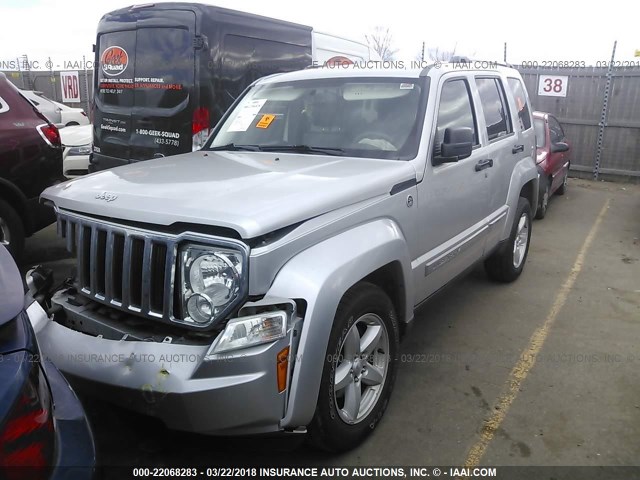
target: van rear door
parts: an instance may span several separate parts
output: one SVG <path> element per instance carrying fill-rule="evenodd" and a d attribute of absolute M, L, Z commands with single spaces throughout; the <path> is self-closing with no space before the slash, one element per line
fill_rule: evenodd
<path fill-rule="evenodd" d="M 94 165 L 98 170 L 127 163 L 191 151 L 193 106 L 197 101 L 194 85 L 195 71 L 195 53 L 194 45 L 196 17 L 192 10 L 147 10 L 143 9 L 122 16 L 113 23 L 115 30 L 106 29 L 98 34 L 97 50 L 98 54 L 94 128 Z"/>

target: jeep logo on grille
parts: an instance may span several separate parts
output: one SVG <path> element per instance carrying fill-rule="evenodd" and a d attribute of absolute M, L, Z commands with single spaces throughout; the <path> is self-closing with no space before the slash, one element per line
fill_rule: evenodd
<path fill-rule="evenodd" d="M 117 195 L 106 192 L 103 192 L 96 195 L 95 198 L 99 200 L 105 200 L 106 202 L 110 202 L 115 200 L 119 197 Z"/>

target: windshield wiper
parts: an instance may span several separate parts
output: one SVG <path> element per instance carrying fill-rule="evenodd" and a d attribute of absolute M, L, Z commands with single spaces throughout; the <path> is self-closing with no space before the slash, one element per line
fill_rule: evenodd
<path fill-rule="evenodd" d="M 207 151 L 259 151 L 259 147 L 256 145 L 237 145 L 233 143 L 229 143 L 229 144 L 218 146 L 208 148 Z"/>
<path fill-rule="evenodd" d="M 318 147 L 306 145 L 263 145 L 258 148 L 262 151 L 285 152 L 310 153 L 333 155 L 340 155 L 344 154 L 344 149 L 331 147 Z"/>

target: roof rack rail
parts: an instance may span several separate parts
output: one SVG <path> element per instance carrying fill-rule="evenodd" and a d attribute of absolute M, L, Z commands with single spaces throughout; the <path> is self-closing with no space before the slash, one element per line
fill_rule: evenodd
<path fill-rule="evenodd" d="M 513 64 L 506 62 L 502 62 L 494 60 L 481 60 L 475 59 L 473 60 L 468 57 L 464 56 L 455 55 L 450 58 L 449 63 L 462 63 L 483 62 L 487 62 L 495 65 L 507 67 L 514 68 Z"/>
<path fill-rule="evenodd" d="M 449 59 L 449 63 L 471 63 L 471 59 L 465 56 L 455 55 Z"/>

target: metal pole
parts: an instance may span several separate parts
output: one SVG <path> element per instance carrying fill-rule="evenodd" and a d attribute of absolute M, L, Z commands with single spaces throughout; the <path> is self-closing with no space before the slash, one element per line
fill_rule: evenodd
<path fill-rule="evenodd" d="M 503 58 L 505 65 L 507 62 L 507 42 L 504 42 L 504 51 Z"/>
<path fill-rule="evenodd" d="M 24 54 L 22 58 L 23 58 L 23 68 L 26 75 L 27 81 L 28 90 L 33 90 L 35 89 L 33 81 L 31 75 L 31 69 L 27 54 Z"/>
<path fill-rule="evenodd" d="M 421 59 L 422 62 L 424 62 L 425 58 L 425 43 L 423 40 L 422 44 Z"/>
<path fill-rule="evenodd" d="M 87 109 L 85 113 L 86 113 L 89 118 L 90 112 L 90 101 L 89 97 L 90 97 L 89 91 L 88 74 L 85 55 L 83 55 L 84 78 L 85 82 L 86 105 Z"/>
<path fill-rule="evenodd" d="M 598 123 L 599 128 L 596 155 L 593 176 L 594 180 L 598 180 L 599 176 L 600 165 L 603 146 L 603 138 L 607 120 L 608 108 L 608 102 L 611 88 L 613 72 L 613 65 L 615 60 L 615 56 L 617 41 L 614 41 L 611 58 L 607 71 L 602 110 L 599 125 Z"/>
<path fill-rule="evenodd" d="M 51 61 L 51 57 L 48 57 L 48 59 L 45 65 L 48 66 L 49 70 L 49 79 L 52 91 L 54 92 L 54 97 L 57 101 L 58 97 L 58 93 L 59 94 L 56 83 L 53 68 L 53 62 Z"/>

